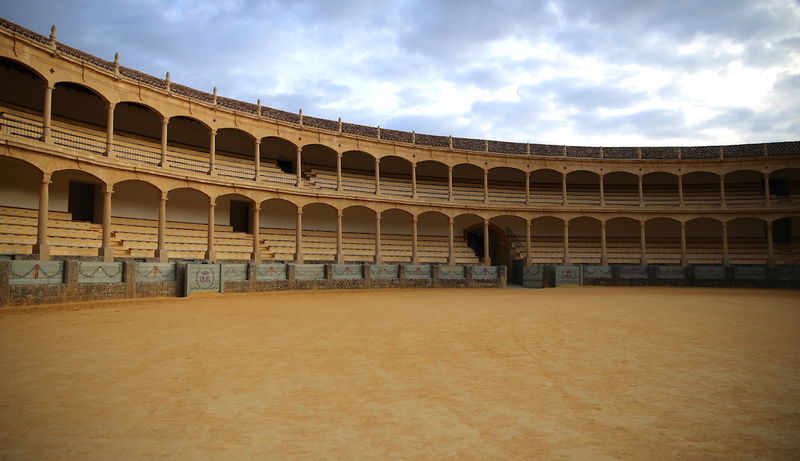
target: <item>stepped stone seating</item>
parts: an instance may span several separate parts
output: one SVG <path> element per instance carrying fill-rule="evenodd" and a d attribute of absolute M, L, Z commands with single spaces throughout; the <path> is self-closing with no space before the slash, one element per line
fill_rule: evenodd
<path fill-rule="evenodd" d="M 96 256 L 102 243 L 102 230 L 101 225 L 87 222 L 72 221 L 71 213 L 51 211 L 48 214 L 48 238 L 52 255 L 77 256 Z M 0 206 L 0 254 L 31 254 L 37 237 L 38 227 L 38 210 Z"/>

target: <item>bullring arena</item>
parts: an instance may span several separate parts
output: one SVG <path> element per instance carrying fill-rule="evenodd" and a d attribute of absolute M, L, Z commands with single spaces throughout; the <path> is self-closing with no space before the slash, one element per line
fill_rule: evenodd
<path fill-rule="evenodd" d="M 316 118 L 203 92 L 97 58 L 58 42 L 55 29 L 48 38 L 2 20 L 0 32 L 0 358 L 0 456 L 5 459 L 213 458 L 460 459 L 797 459 L 800 448 L 800 194 L 800 142 L 690 147 L 592 147 L 542 145 L 428 135 Z"/>

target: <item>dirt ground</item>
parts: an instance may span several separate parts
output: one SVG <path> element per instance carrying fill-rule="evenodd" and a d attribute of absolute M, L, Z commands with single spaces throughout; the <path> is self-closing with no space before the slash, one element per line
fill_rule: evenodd
<path fill-rule="evenodd" d="M 0 311 L 0 459 L 581 459 L 800 459 L 800 292 L 762 289 L 626 288 L 585 287 L 538 290 L 473 289 L 336 291 L 256 294 L 76 304 Z"/>

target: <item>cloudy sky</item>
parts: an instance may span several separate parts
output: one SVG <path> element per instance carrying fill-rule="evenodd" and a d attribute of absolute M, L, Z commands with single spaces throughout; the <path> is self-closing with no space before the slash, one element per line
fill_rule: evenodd
<path fill-rule="evenodd" d="M 111 61 L 118 50 L 122 64 L 161 77 L 169 70 L 173 81 L 210 92 L 216 86 L 221 95 L 295 112 L 302 107 L 304 114 L 362 124 L 434 134 L 570 145 L 683 145 L 800 140 L 800 2 L 796 0 L 392 0 L 296 0 L 104 0 L 6 0 L 0 7 L 0 16 L 45 35 L 53 23 L 58 25 L 58 40 Z"/>

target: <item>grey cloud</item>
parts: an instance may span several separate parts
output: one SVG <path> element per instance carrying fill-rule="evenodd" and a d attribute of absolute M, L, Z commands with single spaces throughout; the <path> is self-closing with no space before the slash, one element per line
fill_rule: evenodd
<path fill-rule="evenodd" d="M 520 89 L 520 94 L 525 95 L 535 94 L 546 95 L 560 105 L 586 111 L 602 107 L 613 108 L 625 107 L 643 99 L 646 94 L 619 87 L 612 83 L 600 85 L 587 81 L 571 78 L 554 78 L 535 85 L 527 86 Z"/>

